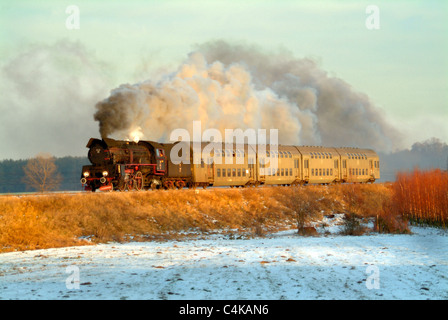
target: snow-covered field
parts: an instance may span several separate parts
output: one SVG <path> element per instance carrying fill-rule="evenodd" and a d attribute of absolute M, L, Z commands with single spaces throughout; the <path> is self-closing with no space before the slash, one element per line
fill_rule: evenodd
<path fill-rule="evenodd" d="M 302 237 L 295 234 L 295 230 L 287 231 L 263 238 L 233 240 L 217 235 L 192 240 L 119 244 L 115 243 L 87 246 L 7 253 L 0 254 L 0 299 L 173 299 L 180 300 L 225 299 L 238 300 L 243 299 L 266 300 L 293 299 L 448 299 L 448 234 L 446 230 L 414 227 L 411 235 L 395 235 L 373 234 L 361 236 L 343 236 L 335 234 L 317 237 Z"/>

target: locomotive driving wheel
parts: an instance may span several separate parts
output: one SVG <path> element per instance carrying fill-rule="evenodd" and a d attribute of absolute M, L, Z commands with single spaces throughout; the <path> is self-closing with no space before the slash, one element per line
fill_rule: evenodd
<path fill-rule="evenodd" d="M 118 190 L 122 192 L 126 190 L 127 190 L 127 185 L 126 181 L 122 180 L 120 181 L 119 181 L 117 186 Z"/>
<path fill-rule="evenodd" d="M 133 181 L 133 185 L 134 189 L 138 191 L 142 190 L 143 186 L 143 176 L 141 171 L 138 171 L 135 175 Z"/>

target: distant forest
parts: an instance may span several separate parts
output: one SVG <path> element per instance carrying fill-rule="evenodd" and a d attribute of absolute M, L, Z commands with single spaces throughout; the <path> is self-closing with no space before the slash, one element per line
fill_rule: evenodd
<path fill-rule="evenodd" d="M 439 168 L 443 170 L 448 170 L 448 145 L 435 137 L 424 142 L 417 142 L 412 145 L 411 149 L 407 149 L 388 154 L 379 153 L 380 161 L 381 177 L 380 181 L 395 181 L 395 175 L 397 171 L 407 171 L 412 170 L 417 167 L 421 169 Z"/>
<path fill-rule="evenodd" d="M 390 181 L 394 181 L 396 172 L 401 171 L 411 170 L 418 166 L 420 169 L 437 168 L 444 170 L 448 170 L 448 145 L 440 140 L 434 138 L 421 143 L 415 143 L 411 149 L 403 150 L 388 154 L 384 154 L 380 153 L 381 175 L 380 182 Z M 34 191 L 23 182 L 24 174 L 23 168 L 27 163 L 28 160 L 4 160 L 0 162 L 0 193 L 14 193 Z M 81 177 L 81 169 L 83 165 L 88 165 L 89 161 L 87 157 L 63 157 L 61 158 L 55 158 L 55 163 L 62 177 L 62 181 L 59 190 L 64 191 L 77 191 L 82 190 L 81 185 L 79 181 Z"/>
<path fill-rule="evenodd" d="M 4 160 L 0 162 L 0 193 L 8 193 L 31 192 L 35 191 L 23 182 L 24 174 L 23 168 L 26 166 L 28 160 Z M 81 178 L 81 167 L 90 163 L 87 157 L 62 157 L 60 158 L 55 158 L 55 164 L 62 177 L 62 179 L 59 190 L 64 191 L 74 191 L 81 190 L 80 178 Z"/>

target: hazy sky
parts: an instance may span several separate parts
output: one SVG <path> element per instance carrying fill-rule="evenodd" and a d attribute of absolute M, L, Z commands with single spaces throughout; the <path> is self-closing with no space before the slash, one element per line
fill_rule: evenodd
<path fill-rule="evenodd" d="M 289 51 L 296 58 L 312 57 L 330 76 L 341 78 L 356 90 L 367 95 L 390 123 L 407 137 L 398 148 L 409 147 L 415 142 L 435 137 L 448 143 L 448 1 L 258 1 L 78 1 L 17 1 L 0 3 L 0 159 L 32 157 L 39 152 L 49 152 L 57 156 L 86 154 L 85 145 L 90 137 L 99 137 L 98 124 L 93 118 L 96 103 L 109 96 L 111 90 L 124 83 L 132 84 L 154 76 L 176 71 L 178 65 L 197 47 L 209 41 L 222 40 L 231 43 L 253 45 L 267 52 Z M 366 19 L 372 18 L 372 12 L 366 13 L 366 8 L 373 4 L 379 11 L 379 30 L 366 28 Z M 79 8 L 79 29 L 70 29 L 73 11 L 65 12 L 71 4 Z"/>

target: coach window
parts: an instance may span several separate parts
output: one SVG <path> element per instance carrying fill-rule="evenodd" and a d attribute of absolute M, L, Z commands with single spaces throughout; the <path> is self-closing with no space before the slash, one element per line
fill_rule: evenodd
<path fill-rule="evenodd" d="M 226 177 L 226 169 L 223 168 L 222 171 L 222 177 Z"/>
<path fill-rule="evenodd" d="M 241 178 L 241 168 L 238 168 L 238 174 L 237 172 L 239 178 L 240 176 Z"/>
<path fill-rule="evenodd" d="M 221 170 L 219 167 L 217 170 L 217 177 L 221 177 Z"/>

